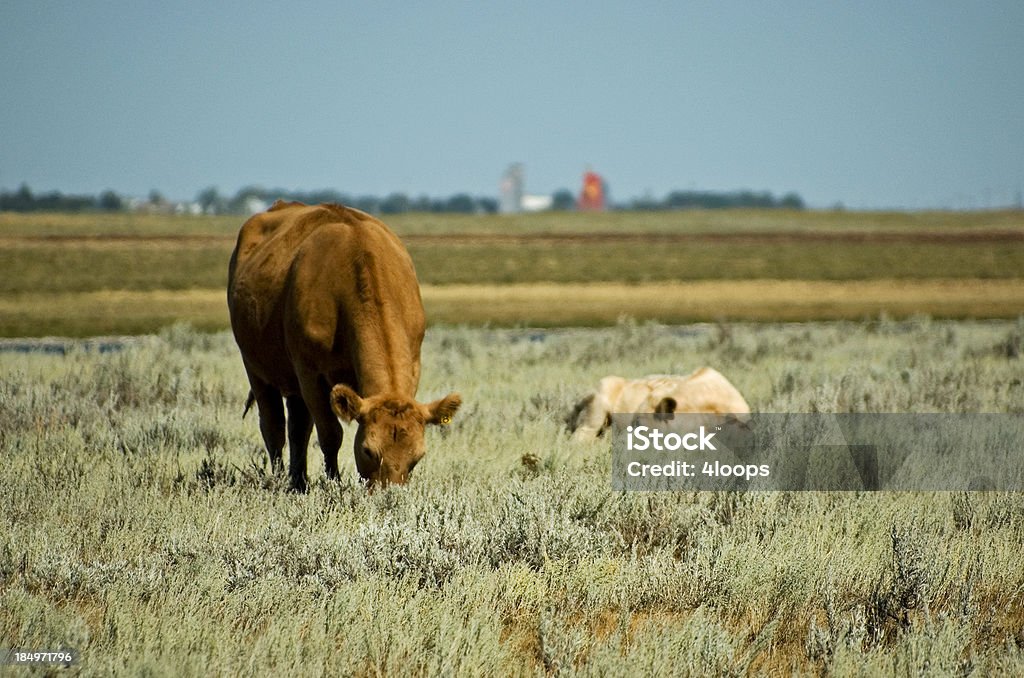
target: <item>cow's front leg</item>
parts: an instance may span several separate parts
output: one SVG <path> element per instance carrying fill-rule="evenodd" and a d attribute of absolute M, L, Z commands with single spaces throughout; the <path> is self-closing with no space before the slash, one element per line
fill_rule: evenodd
<path fill-rule="evenodd" d="M 311 371 L 300 372 L 300 381 L 303 397 L 309 413 L 316 428 L 318 441 L 324 456 L 326 476 L 330 479 L 334 480 L 339 479 L 338 454 L 343 438 L 343 430 L 330 405 L 329 394 L 325 388 L 327 382 Z"/>

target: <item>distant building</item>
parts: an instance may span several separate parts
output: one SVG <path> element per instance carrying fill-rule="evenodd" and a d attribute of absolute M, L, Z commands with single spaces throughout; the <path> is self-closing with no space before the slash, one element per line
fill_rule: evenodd
<path fill-rule="evenodd" d="M 583 184 L 578 202 L 578 208 L 583 211 L 604 211 L 606 208 L 606 185 L 602 177 L 589 169 L 583 174 Z"/>
<path fill-rule="evenodd" d="M 522 211 L 527 212 L 535 212 L 548 210 L 552 208 L 553 202 L 553 197 L 549 195 L 531 195 L 527 194 L 522 196 L 520 206 Z"/>
<path fill-rule="evenodd" d="M 203 214 L 203 207 L 197 202 L 178 202 L 174 204 L 174 213 L 180 215 L 184 215 L 197 216 Z"/>
<path fill-rule="evenodd" d="M 502 177 L 500 185 L 500 195 L 499 212 L 504 213 L 517 213 L 523 211 L 523 165 L 519 163 L 513 163 L 506 170 Z"/>
<path fill-rule="evenodd" d="M 527 194 L 524 189 L 525 181 L 524 164 L 514 163 L 509 165 L 502 177 L 500 187 L 499 211 L 504 214 L 510 214 L 526 212 L 540 212 L 556 208 L 554 195 Z M 595 211 L 604 210 L 607 196 L 606 186 L 600 176 L 588 170 L 584 178 L 584 188 L 578 203 L 579 208 Z M 557 209 L 571 209 L 574 198 L 570 191 L 563 190 L 564 198 L 568 200 L 568 206 L 563 202 Z"/>
<path fill-rule="evenodd" d="M 244 209 L 246 213 L 253 215 L 264 211 L 270 206 L 267 202 L 256 196 L 247 196 L 244 201 Z"/>

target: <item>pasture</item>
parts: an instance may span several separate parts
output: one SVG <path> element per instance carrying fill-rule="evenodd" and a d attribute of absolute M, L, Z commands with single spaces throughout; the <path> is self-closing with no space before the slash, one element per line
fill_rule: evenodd
<path fill-rule="evenodd" d="M 0 352 L 0 515 L 0 646 L 72 647 L 81 651 L 80 675 L 815 675 L 1007 675 L 1024 673 L 1024 503 L 1018 495 L 995 493 L 612 493 L 607 444 L 571 444 L 560 422 L 577 397 L 607 373 L 685 372 L 702 363 L 718 367 L 759 411 L 1024 411 L 1024 327 L 1019 322 L 915 320 L 671 327 L 630 321 L 597 329 L 519 330 L 432 326 L 424 345 L 422 398 L 459 390 L 467 403 L 449 428 L 429 432 L 428 454 L 408 486 L 369 494 L 356 484 L 349 429 L 342 451 L 342 481 L 324 481 L 316 448 L 310 451 L 311 492 L 297 496 L 268 471 L 255 417 L 240 419 L 247 388 L 240 360 L 229 333 L 204 334 L 180 324 L 107 353 L 72 343 L 65 354 Z"/>
<path fill-rule="evenodd" d="M 945 318 L 1016 318 L 1024 309 L 1024 212 L 1000 212 L 903 214 L 726 210 L 603 214 L 555 213 L 510 216 L 398 215 L 384 218 L 404 239 L 417 267 L 430 322 L 503 326 L 612 326 L 621 316 L 675 323 L 726 320 L 790 321 L 927 315 Z M 180 321 L 211 332 L 228 326 L 224 293 L 227 263 L 242 217 L 185 217 L 122 214 L 106 215 L 0 214 L 0 336 L 81 336 L 151 332 Z"/>
<path fill-rule="evenodd" d="M 226 322 L 226 262 L 243 218 L 136 215 L 0 215 L 0 337 L 0 372 L 0 582 L 0 647 L 77 648 L 81 675 L 738 675 L 1024 674 L 1024 500 L 1009 493 L 613 493 L 608 442 L 571 443 L 562 422 L 576 400 L 606 374 L 687 373 L 701 364 L 717 367 L 761 412 L 1024 412 L 1024 212 L 906 214 L 761 211 L 694 211 L 669 213 L 546 214 L 493 217 L 409 214 L 384 219 L 402 236 L 416 263 L 430 327 L 423 348 L 422 400 L 460 391 L 466 403 L 450 427 L 428 430 L 428 453 L 408 486 L 368 494 L 356 479 L 349 426 L 340 456 L 342 480 L 328 483 L 316 445 L 309 450 L 310 493 L 298 496 L 269 471 L 255 415 L 240 418 L 248 384 Z M 137 335 L 110 341 L 29 340 L 46 336 Z"/>

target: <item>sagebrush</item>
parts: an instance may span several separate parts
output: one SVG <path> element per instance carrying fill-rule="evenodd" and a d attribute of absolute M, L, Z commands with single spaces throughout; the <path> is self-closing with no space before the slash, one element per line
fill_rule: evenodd
<path fill-rule="evenodd" d="M 1024 543 L 1024 501 L 1014 493 L 612 493 L 606 442 L 578 447 L 568 440 L 562 420 L 577 398 L 606 374 L 686 373 L 701 364 L 717 367 L 762 411 L 1023 411 L 1024 363 L 1020 358 L 1021 324 L 922 320 L 800 325 L 666 327 L 626 322 L 609 329 L 549 331 L 433 328 L 425 339 L 422 399 L 459 390 L 466 404 L 450 428 L 434 432 L 410 485 L 369 494 L 356 482 L 349 431 L 342 449 L 342 482 L 326 482 L 315 447 L 310 456 L 311 492 L 298 496 L 268 470 L 255 418 L 240 418 L 247 389 L 236 349 L 227 333 L 207 335 L 179 326 L 106 353 L 74 346 L 67 354 L 0 353 L 0 514 L 0 646 L 78 648 L 82 675 L 480 675 L 1011 674 L 1024 672 L 1024 574 L 1018 562 Z"/>

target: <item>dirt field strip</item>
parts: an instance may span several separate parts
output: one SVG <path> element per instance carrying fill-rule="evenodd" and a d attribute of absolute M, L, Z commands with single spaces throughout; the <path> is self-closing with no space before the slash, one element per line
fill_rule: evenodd
<path fill-rule="evenodd" d="M 727 210 L 613 211 L 603 213 L 561 212 L 509 215 L 470 215 L 423 213 L 384 215 L 384 221 L 402 236 L 413 235 L 558 233 L 649 233 L 673 234 L 684 233 L 767 233 L 783 231 L 812 232 L 878 232 L 1023 230 L 1024 210 L 960 212 L 871 212 L 804 210 Z M 245 217 L 240 215 L 204 216 L 200 217 L 150 214 L 111 213 L 58 214 L 50 213 L 16 213 L 0 212 L 0 235 L 38 236 L 43 235 L 109 235 L 146 236 L 216 235 L 234 238 Z"/>
<path fill-rule="evenodd" d="M 922 243 L 945 244 L 1009 243 L 1024 241 L 1024 230 L 1004 229 L 977 229 L 949 231 L 929 230 L 899 231 L 810 231 L 786 230 L 763 232 L 695 232 L 657 233 L 604 231 L 567 233 L 552 232 L 460 233 L 430 234 L 413 233 L 400 236 L 406 243 L 432 245 L 473 244 L 540 244 L 557 245 L 591 243 L 614 244 L 618 243 L 685 244 L 717 243 L 734 244 L 763 244 L 813 242 L 826 243 Z M 237 238 L 231 234 L 183 234 L 179 235 L 153 234 L 43 234 L 36 235 L 0 235 L 0 247 L 36 245 L 115 246 L 206 246 L 213 245 L 232 246 Z"/>

